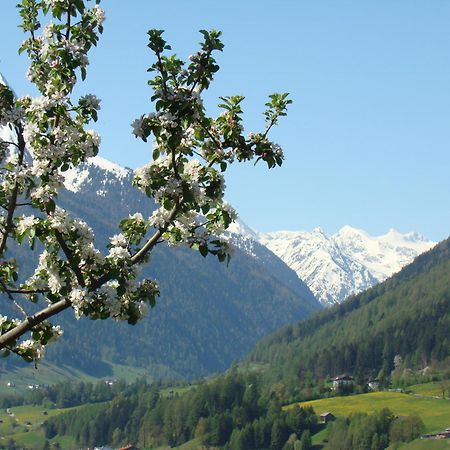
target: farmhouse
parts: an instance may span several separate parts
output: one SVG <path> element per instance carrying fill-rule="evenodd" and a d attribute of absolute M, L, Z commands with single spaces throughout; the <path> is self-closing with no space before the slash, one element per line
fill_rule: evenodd
<path fill-rule="evenodd" d="M 335 420 L 336 419 L 334 415 L 330 412 L 326 412 L 321 414 L 319 419 L 320 421 L 320 423 L 324 423 L 325 424 Z"/>
<path fill-rule="evenodd" d="M 430 434 L 424 435 L 420 438 L 425 439 L 450 439 L 450 428 L 446 428 L 445 430 L 434 434 Z"/>
<path fill-rule="evenodd" d="M 348 387 L 353 386 L 354 382 L 354 378 L 352 376 L 348 375 L 340 375 L 342 376 L 337 376 L 333 381 L 333 390 L 337 390 L 343 387 Z"/>
<path fill-rule="evenodd" d="M 450 429 L 448 428 L 443 431 L 436 434 L 436 439 L 450 439 Z"/>

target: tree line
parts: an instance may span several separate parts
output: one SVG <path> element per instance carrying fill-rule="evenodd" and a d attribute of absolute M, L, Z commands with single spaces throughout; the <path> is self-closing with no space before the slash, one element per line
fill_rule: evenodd
<path fill-rule="evenodd" d="M 204 381 L 181 395 L 174 393 L 170 396 L 162 395 L 160 385 L 133 385 L 133 394 L 129 388 L 127 395 L 121 393 L 115 396 L 110 402 L 86 406 L 49 419 L 45 422 L 46 437 L 50 439 L 57 435 L 69 435 L 74 437 L 80 446 L 105 445 L 118 445 L 133 441 L 144 447 L 155 447 L 163 445 L 174 447 L 196 438 L 202 445 L 233 449 L 247 449 L 270 448 L 274 450 L 293 449 L 295 445 L 305 450 L 311 447 L 310 435 L 318 429 L 317 417 L 311 408 L 297 408 L 287 411 L 283 410 L 278 397 L 262 389 L 261 378 L 259 374 L 243 374 L 234 369 L 228 373 L 211 380 Z"/>

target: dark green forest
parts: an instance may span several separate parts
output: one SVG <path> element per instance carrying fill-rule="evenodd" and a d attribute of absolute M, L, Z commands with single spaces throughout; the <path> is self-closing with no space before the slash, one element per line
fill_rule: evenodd
<path fill-rule="evenodd" d="M 338 419 L 329 425 L 327 432 L 327 444 L 324 450 L 382 450 L 387 448 L 391 444 L 397 444 L 403 442 L 409 442 L 419 437 L 424 429 L 424 425 L 420 418 L 416 416 L 395 417 L 389 409 L 386 408 L 376 413 L 371 415 L 363 413 L 354 414 L 347 418 L 343 419 Z"/>
<path fill-rule="evenodd" d="M 249 361 L 270 364 L 267 377 L 272 380 L 282 380 L 291 386 L 306 378 L 324 379 L 344 373 L 349 373 L 362 380 L 372 377 L 378 377 L 386 383 L 394 367 L 394 356 L 399 355 L 404 366 L 413 369 L 423 368 L 438 362 L 445 363 L 450 356 L 450 240 L 446 240 L 428 252 L 420 256 L 411 264 L 383 283 L 347 300 L 342 304 L 317 314 L 313 318 L 285 328 L 260 341 L 249 357 Z"/>
<path fill-rule="evenodd" d="M 119 445 L 130 441 L 137 442 L 144 448 L 155 447 L 162 445 L 176 446 L 195 438 L 202 444 L 236 450 L 246 450 L 262 448 L 281 450 L 293 433 L 303 444 L 303 450 L 311 448 L 308 436 L 318 430 L 317 418 L 312 409 L 295 408 L 289 411 L 283 411 L 278 398 L 265 395 L 261 385 L 260 375 L 254 374 L 244 374 L 232 369 L 229 373 L 197 385 L 182 395 L 162 396 L 159 384 L 147 385 L 144 381 L 133 385 L 133 392 L 120 393 L 110 402 L 84 406 L 76 410 L 50 419 L 45 423 L 46 437 L 50 439 L 56 435 L 73 435 L 81 447 L 104 444 Z"/>

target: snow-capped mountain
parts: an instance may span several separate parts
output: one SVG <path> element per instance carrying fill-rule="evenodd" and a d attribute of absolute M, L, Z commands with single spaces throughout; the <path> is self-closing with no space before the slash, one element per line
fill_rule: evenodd
<path fill-rule="evenodd" d="M 131 180 L 133 173 L 131 169 L 127 169 L 99 156 L 97 156 L 87 160 L 81 167 L 72 168 L 64 172 L 66 190 L 76 193 L 94 183 L 97 187 L 100 186 L 102 187 L 95 192 L 99 196 L 104 196 L 111 187 L 115 185 L 122 185 L 125 180 Z"/>
<path fill-rule="evenodd" d="M 258 239 L 285 262 L 308 286 L 323 305 L 331 305 L 343 301 L 346 297 L 368 288 L 384 280 L 412 261 L 417 256 L 433 247 L 436 244 L 417 233 L 408 233 L 404 234 L 392 229 L 385 235 L 375 237 L 371 236 L 365 231 L 346 226 L 333 235 L 328 235 L 318 227 L 311 232 L 282 231 L 267 233 L 257 233 Z"/>
<path fill-rule="evenodd" d="M 141 275 L 158 281 L 161 292 L 156 308 L 150 311 L 148 317 L 131 330 L 127 324 L 114 324 L 110 321 L 75 320 L 72 310 L 58 317 L 65 336 L 47 352 L 47 362 L 78 369 L 95 376 L 110 376 L 111 364 L 124 364 L 124 353 L 127 365 L 143 367 L 155 378 L 193 378 L 224 370 L 235 360 L 242 358 L 262 337 L 279 328 L 306 318 L 321 307 L 309 289 L 284 262 L 256 240 L 237 235 L 232 238 L 237 247 L 229 266 L 220 263 L 213 257 L 202 258 L 199 253 L 189 249 L 160 246 L 155 249 L 150 263 L 143 268 Z M 130 184 L 134 171 L 119 166 L 100 157 L 94 157 L 77 167 L 63 172 L 66 189 L 60 189 L 57 204 L 91 225 L 95 233 L 97 247 L 105 252 L 109 237 L 117 233 L 120 220 L 137 211 L 148 217 L 155 208 L 154 202 Z M 30 258 L 22 257 L 21 248 L 15 253 L 24 271 L 31 273 L 34 269 L 39 250 Z M 13 130 L 0 128 L 0 132 L 13 143 L 15 138 Z M 15 314 L 5 307 L 2 314 Z"/>

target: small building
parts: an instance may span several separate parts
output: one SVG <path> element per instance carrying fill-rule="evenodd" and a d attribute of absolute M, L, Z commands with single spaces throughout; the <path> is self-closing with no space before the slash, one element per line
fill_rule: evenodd
<path fill-rule="evenodd" d="M 426 434 L 421 436 L 421 439 L 450 439 L 450 428 L 446 428 L 445 430 L 434 434 Z"/>
<path fill-rule="evenodd" d="M 139 448 L 131 444 L 129 444 L 125 446 L 118 449 L 119 450 L 139 450 Z"/>
<path fill-rule="evenodd" d="M 380 384 L 379 380 L 375 379 L 376 380 L 370 380 L 367 384 L 369 390 L 374 391 L 378 391 L 380 388 Z"/>
<path fill-rule="evenodd" d="M 320 423 L 321 423 L 325 424 L 335 420 L 337 418 L 330 412 L 325 412 L 320 415 L 319 418 Z"/>
<path fill-rule="evenodd" d="M 435 438 L 438 439 L 450 439 L 450 430 L 447 429 L 441 432 L 437 433 L 436 432 Z"/>
<path fill-rule="evenodd" d="M 348 375 L 341 375 L 334 378 L 333 383 L 333 390 L 337 390 L 343 387 L 348 387 L 353 386 L 354 382 L 354 378 L 352 376 Z"/>

